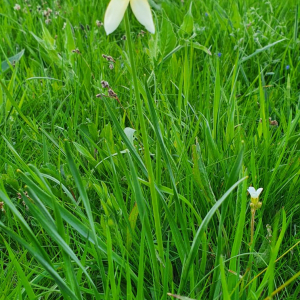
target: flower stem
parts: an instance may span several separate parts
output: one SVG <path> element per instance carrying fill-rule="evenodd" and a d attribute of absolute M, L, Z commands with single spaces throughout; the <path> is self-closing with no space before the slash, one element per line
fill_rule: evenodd
<path fill-rule="evenodd" d="M 254 230 L 255 214 L 256 210 L 255 209 L 251 209 L 251 238 L 250 245 L 252 245 L 254 237 Z"/>
<path fill-rule="evenodd" d="M 161 260 L 164 260 L 164 255 L 162 237 L 160 219 L 160 215 L 158 201 L 157 193 L 155 187 L 155 181 L 154 174 L 151 161 L 148 140 L 148 138 L 145 121 L 143 114 L 143 106 L 142 101 L 140 97 L 137 74 L 135 63 L 135 58 L 132 39 L 131 37 L 130 26 L 128 11 L 126 11 L 125 16 L 125 23 L 127 42 L 130 62 L 132 74 L 136 104 L 138 116 L 138 119 L 140 123 L 140 128 L 142 135 L 142 139 L 144 147 L 144 157 L 146 166 L 148 173 L 148 178 L 150 186 L 150 190 L 154 217 L 156 235 L 159 255 Z"/>

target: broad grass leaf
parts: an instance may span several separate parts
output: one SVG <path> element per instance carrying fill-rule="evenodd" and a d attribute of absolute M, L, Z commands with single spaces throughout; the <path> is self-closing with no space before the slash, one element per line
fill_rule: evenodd
<path fill-rule="evenodd" d="M 190 250 L 187 255 L 187 258 L 183 266 L 183 269 L 180 283 L 179 288 L 179 292 L 181 291 L 186 284 L 188 277 L 190 271 L 198 250 L 201 243 L 202 237 L 205 232 L 206 229 L 209 222 L 215 213 L 225 200 L 237 186 L 247 178 L 248 177 L 244 177 L 233 185 L 214 205 L 207 214 L 200 225 L 196 233 Z"/>
<path fill-rule="evenodd" d="M 223 298 L 221 299 L 225 300 L 229 300 L 231 299 L 229 294 L 227 282 L 227 277 L 225 273 L 225 266 L 223 256 L 221 255 L 219 260 L 220 262 L 220 266 L 221 280 L 222 286 Z"/>
<path fill-rule="evenodd" d="M 75 142 L 73 142 L 73 144 L 79 153 L 87 159 L 92 165 L 93 166 L 94 166 L 98 163 L 97 162 L 89 151 L 83 146 Z"/>
<path fill-rule="evenodd" d="M 241 149 L 238 155 L 230 172 L 226 186 L 226 191 L 231 186 L 237 181 L 242 167 L 244 152 L 244 146 L 242 145 Z"/>
<path fill-rule="evenodd" d="M 206 168 L 203 161 L 200 146 L 198 142 L 197 144 L 192 146 L 192 153 L 194 166 L 193 167 L 193 173 L 195 181 L 205 197 L 208 202 L 212 202 L 212 203 L 216 202 L 216 199 L 212 189 L 206 169 Z"/>
<path fill-rule="evenodd" d="M 135 230 L 136 223 L 138 215 L 138 208 L 136 202 L 129 216 L 129 222 L 132 230 L 132 234 L 131 231 L 130 232 L 129 228 L 127 228 L 127 249 L 130 250 L 133 239 L 133 234 Z"/>
<path fill-rule="evenodd" d="M 72 27 L 71 23 L 67 20 L 65 30 L 65 48 L 67 51 L 67 55 L 68 57 L 72 56 L 72 50 L 75 50 L 76 48 L 76 44 L 73 36 Z M 74 60 L 71 62 L 74 63 Z"/>
<path fill-rule="evenodd" d="M 208 54 L 208 55 L 212 55 L 211 51 L 206 47 L 197 42 L 190 42 L 190 46 L 191 46 L 196 49 L 201 50 Z"/>
<path fill-rule="evenodd" d="M 193 2 L 191 2 L 190 6 L 188 11 L 184 17 L 184 19 L 179 31 L 179 34 L 182 36 L 186 35 L 190 36 L 192 34 L 194 26 L 194 19 L 192 13 L 192 6 Z"/>
<path fill-rule="evenodd" d="M 176 35 L 173 29 L 173 27 L 170 21 L 165 17 L 162 22 L 161 28 L 160 43 L 160 49 L 162 56 L 163 57 L 164 57 L 169 53 L 176 47 L 177 41 Z"/>
<path fill-rule="evenodd" d="M 10 69 L 10 65 L 13 65 L 13 63 L 16 63 L 21 59 L 25 52 L 25 49 L 21 50 L 20 52 L 13 56 L 2 62 L 1 65 L 0 74 L 5 72 Z M 7 60 L 10 62 L 8 64 Z"/>

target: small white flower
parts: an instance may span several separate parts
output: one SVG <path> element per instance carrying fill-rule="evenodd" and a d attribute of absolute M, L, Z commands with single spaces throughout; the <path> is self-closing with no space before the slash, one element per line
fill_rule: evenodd
<path fill-rule="evenodd" d="M 256 199 L 260 198 L 259 197 L 259 196 L 263 190 L 263 188 L 260 188 L 256 190 L 254 187 L 249 187 L 247 190 L 251 196 L 251 198 Z"/>
<path fill-rule="evenodd" d="M 103 25 L 101 21 L 97 20 L 96 21 L 96 25 L 97 27 L 101 27 Z"/>
<path fill-rule="evenodd" d="M 49 25 L 51 23 L 51 19 L 46 19 L 45 21 L 46 25 Z"/>
<path fill-rule="evenodd" d="M 104 21 L 104 27 L 107 34 L 108 35 L 116 30 L 123 18 L 126 10 L 128 6 L 129 2 L 132 10 L 137 19 L 141 24 L 145 26 L 148 31 L 155 34 L 155 29 L 152 17 L 151 9 L 149 4 L 147 0 L 111 0 L 106 10 Z"/>
<path fill-rule="evenodd" d="M 15 4 L 14 9 L 14 10 L 18 10 L 17 11 L 21 9 L 21 6 L 19 4 Z"/>

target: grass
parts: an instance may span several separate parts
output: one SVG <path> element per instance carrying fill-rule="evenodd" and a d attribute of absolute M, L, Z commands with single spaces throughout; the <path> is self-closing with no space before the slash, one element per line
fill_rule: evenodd
<path fill-rule="evenodd" d="M 249 1 L 178 1 L 151 1 L 156 28 L 156 35 L 146 33 L 129 10 L 130 29 L 123 22 L 113 34 L 107 37 L 101 24 L 108 1 L 22 2 L 20 10 L 14 10 L 15 2 L 0 0 L 0 63 L 0 200 L 3 204 L 0 213 L 0 299 L 212 299 L 298 299 L 300 295 L 300 209 L 299 168 L 300 164 L 299 23 L 299 7 L 294 0 Z M 249 186 L 265 188 L 259 199 L 263 206 L 255 212 L 254 236 L 251 244 L 251 218 Z M 107 81 L 117 97 L 109 97 L 107 89 L 102 87 L 101 80 Z M 134 42 L 131 56 L 128 48 L 128 29 Z M 114 62 L 107 60 L 102 54 L 113 57 Z"/>

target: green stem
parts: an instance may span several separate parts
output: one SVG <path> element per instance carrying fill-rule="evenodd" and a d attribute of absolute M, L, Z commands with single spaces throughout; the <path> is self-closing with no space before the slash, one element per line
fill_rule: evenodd
<path fill-rule="evenodd" d="M 251 238 L 250 245 L 252 245 L 254 237 L 254 230 L 255 216 L 255 212 L 256 212 L 254 208 L 252 211 L 251 209 Z"/>
<path fill-rule="evenodd" d="M 157 193 L 155 187 L 155 180 L 151 160 L 148 141 L 148 137 L 147 133 L 146 126 L 143 114 L 143 106 L 142 101 L 140 97 L 137 74 L 135 63 L 135 57 L 133 47 L 133 43 L 131 38 L 130 25 L 128 13 L 126 10 L 125 17 L 125 23 L 127 42 L 130 62 L 133 80 L 135 98 L 136 102 L 138 117 L 140 125 L 144 147 L 144 152 L 145 162 L 148 173 L 148 178 L 150 186 L 150 191 L 151 195 L 153 212 L 154 216 L 155 228 L 159 255 L 162 261 L 164 258 L 163 243 L 162 238 L 159 209 Z"/>

